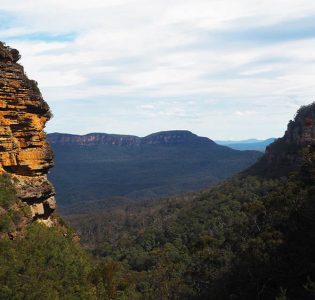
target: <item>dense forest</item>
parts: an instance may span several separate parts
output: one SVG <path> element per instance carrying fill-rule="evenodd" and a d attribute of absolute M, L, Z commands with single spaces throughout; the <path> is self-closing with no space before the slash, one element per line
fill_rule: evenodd
<path fill-rule="evenodd" d="M 137 299 L 315 299 L 315 205 L 315 147 L 311 140 L 303 141 L 305 131 L 304 120 L 307 115 L 313 117 L 315 112 L 315 104 L 300 109 L 294 121 L 290 122 L 285 136 L 273 144 L 261 161 L 241 174 L 209 190 L 133 205 L 127 205 L 107 211 L 86 215 L 73 216 L 70 220 L 81 233 L 83 243 L 96 257 L 119 262 L 126 275 L 127 281 L 131 278 L 135 281 L 135 289 L 139 294 Z"/>
<path fill-rule="evenodd" d="M 0 177 L 0 296 L 0 300 L 30 300 L 83 299 L 113 299 L 114 295 L 117 299 L 129 299 L 127 298 L 118 298 L 116 287 L 117 283 L 133 300 L 132 293 L 128 291 L 129 286 L 122 281 L 118 283 L 117 276 L 120 266 L 117 262 L 101 261 L 94 259 L 85 252 L 78 242 L 77 234 L 67 226 L 63 222 L 57 215 L 59 225 L 53 229 L 37 222 L 25 226 L 26 217 L 30 212 L 28 206 L 20 202 L 17 197 L 13 186 L 8 177 Z M 8 235 L 8 232 L 17 231 L 17 236 Z"/>
<path fill-rule="evenodd" d="M 166 199 L 158 203 L 149 203 L 145 206 L 127 207 L 111 211 L 83 221 L 73 220 L 80 230 L 84 241 L 96 256 L 119 261 L 129 276 L 133 277 L 142 299 L 276 299 L 314 299 L 314 263 L 314 238 L 315 215 L 313 182 L 305 181 L 305 172 L 289 179 L 263 180 L 256 177 L 238 178 L 225 183 L 209 191 L 194 195 L 186 195 L 187 199 L 176 198 Z M 315 174 L 314 165 L 308 167 L 303 171 Z"/>

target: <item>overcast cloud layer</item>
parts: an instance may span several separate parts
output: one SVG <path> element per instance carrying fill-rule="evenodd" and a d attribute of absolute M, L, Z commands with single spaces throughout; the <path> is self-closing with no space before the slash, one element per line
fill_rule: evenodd
<path fill-rule="evenodd" d="M 55 117 L 47 127 L 48 131 L 76 133 L 101 132 L 145 135 L 155 131 L 175 129 L 186 129 L 214 139 L 264 138 L 282 135 L 287 123 L 300 105 L 315 101 L 315 0 L 196 0 L 192 1 L 176 0 L 24 0 L 6 1 L 0 0 L 0 40 L 19 49 L 23 57 L 21 61 L 30 77 L 38 81 L 44 97 L 51 106 Z"/>

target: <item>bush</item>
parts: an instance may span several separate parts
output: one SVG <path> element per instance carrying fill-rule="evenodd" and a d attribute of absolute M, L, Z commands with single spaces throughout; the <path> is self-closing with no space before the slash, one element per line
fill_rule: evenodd
<path fill-rule="evenodd" d="M 27 299 L 31 300 L 52 299 L 94 299 L 92 286 L 88 281 L 88 275 L 91 269 L 91 265 L 89 259 L 79 245 L 75 243 L 69 238 L 65 237 L 56 229 L 48 228 L 39 224 L 32 224 L 28 229 L 25 239 L 15 240 L 0 240 L 0 299 Z"/>
<path fill-rule="evenodd" d="M 9 176 L 0 176 L 0 207 L 2 207 L 5 209 L 7 209 L 17 200 L 15 190 L 10 180 Z"/>
<path fill-rule="evenodd" d="M 16 49 L 11 49 L 10 52 L 12 56 L 13 62 L 16 62 L 20 60 L 21 58 L 21 56 L 18 50 Z"/>

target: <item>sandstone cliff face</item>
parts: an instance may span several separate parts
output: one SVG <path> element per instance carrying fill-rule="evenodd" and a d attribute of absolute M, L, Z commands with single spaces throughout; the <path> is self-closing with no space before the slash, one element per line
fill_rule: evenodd
<path fill-rule="evenodd" d="M 16 188 L 18 197 L 30 206 L 32 214 L 32 219 L 39 219 L 48 225 L 52 225 L 51 214 L 55 208 L 54 188 L 47 178 L 48 170 L 53 166 L 53 156 L 44 131 L 45 124 L 51 117 L 49 107 L 43 99 L 35 81 L 29 80 L 25 74 L 22 66 L 17 63 L 20 57 L 18 51 L 5 46 L 4 44 L 0 43 L 0 173 L 6 173 L 10 174 Z"/>

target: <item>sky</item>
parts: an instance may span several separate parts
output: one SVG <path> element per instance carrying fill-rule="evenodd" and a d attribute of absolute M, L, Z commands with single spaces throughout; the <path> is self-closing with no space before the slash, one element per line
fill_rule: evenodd
<path fill-rule="evenodd" d="M 0 39 L 10 46 L 19 50 L 22 56 L 21 62 L 30 78 L 38 82 L 44 98 L 49 104 L 55 116 L 46 127 L 47 132 L 62 132 L 80 134 L 92 132 L 102 132 L 143 136 L 157 131 L 183 129 L 214 139 L 228 139 L 265 138 L 282 136 L 287 124 L 301 105 L 309 104 L 315 100 L 315 1 L 310 0 L 102 0 L 0 0 Z"/>

